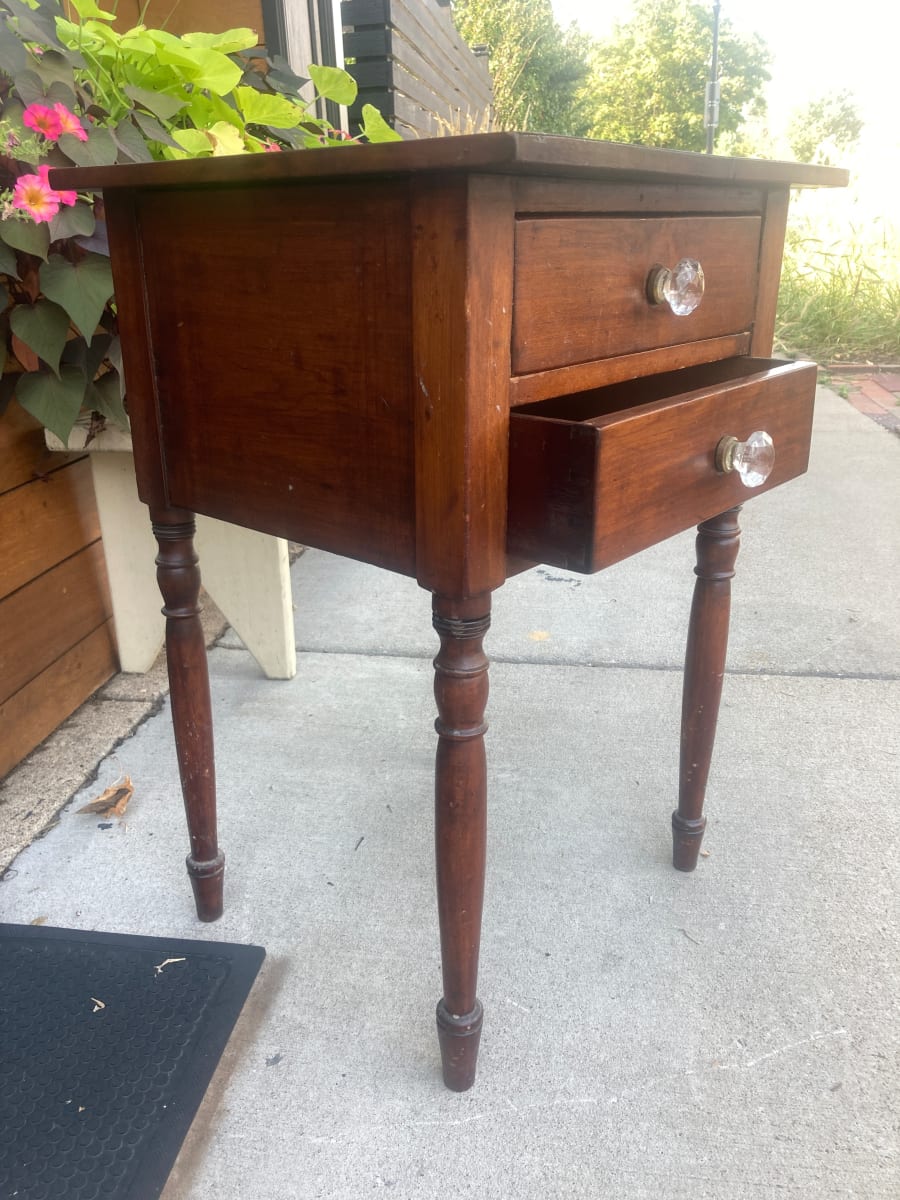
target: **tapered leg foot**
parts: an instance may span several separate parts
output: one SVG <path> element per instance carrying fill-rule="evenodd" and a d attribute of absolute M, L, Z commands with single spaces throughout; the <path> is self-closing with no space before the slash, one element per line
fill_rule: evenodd
<path fill-rule="evenodd" d="M 486 813 L 485 709 L 488 691 L 488 662 L 481 645 L 489 624 L 490 596 L 486 595 L 463 601 L 434 596 L 434 625 L 442 644 L 435 662 L 435 695 L 439 714 L 435 726 L 439 736 L 435 776 L 435 817 L 438 907 L 440 924 L 444 994 L 436 1012 L 445 1086 L 456 1091 L 468 1090 L 474 1082 L 483 1013 L 476 991 L 485 872 Z"/>
<path fill-rule="evenodd" d="M 681 817 L 677 810 L 672 815 L 673 843 L 673 865 L 676 869 L 687 872 L 693 871 L 697 865 L 703 836 L 706 826 L 705 816 L 693 821 Z"/>
<path fill-rule="evenodd" d="M 164 603 L 163 612 L 166 618 L 166 646 L 173 724 L 190 844 L 187 868 L 193 889 L 198 919 L 211 922 L 222 915 L 224 859 L 217 842 L 216 797 L 211 706 L 205 643 L 200 618 L 200 574 L 193 546 L 194 522 L 192 513 L 178 509 L 151 509 L 152 526 L 158 543 L 157 576 Z"/>
<path fill-rule="evenodd" d="M 676 869 L 688 872 L 696 868 L 706 823 L 703 808 L 715 737 L 725 666 L 730 616 L 730 587 L 739 546 L 738 506 L 698 526 L 696 579 L 689 628 L 684 675 L 681 738 L 679 804 L 672 817 L 673 839 L 673 864 Z"/>
<path fill-rule="evenodd" d="M 442 1063 L 443 1080 L 448 1089 L 459 1092 L 466 1091 L 474 1084 L 483 1018 L 483 1010 L 480 1002 L 476 1000 L 475 1008 L 471 1013 L 460 1016 L 450 1014 L 443 999 L 437 1005 L 437 1027 Z"/>
<path fill-rule="evenodd" d="M 223 913 L 224 855 L 220 851 L 216 858 L 210 861 L 198 862 L 189 855 L 186 860 L 187 871 L 191 882 L 198 917 L 201 921 L 210 922 L 217 920 Z"/>

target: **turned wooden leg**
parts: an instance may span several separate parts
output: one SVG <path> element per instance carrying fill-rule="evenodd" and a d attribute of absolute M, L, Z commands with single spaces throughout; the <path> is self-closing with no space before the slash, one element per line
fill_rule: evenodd
<path fill-rule="evenodd" d="M 193 545 L 195 526 L 193 513 L 178 509 L 151 509 L 152 528 L 158 543 L 157 576 L 164 603 L 163 612 L 166 618 L 166 647 L 175 740 L 191 848 L 186 861 L 199 919 L 212 922 L 223 914 L 224 857 L 217 845 L 215 776 L 210 694 L 205 643 L 199 615 L 200 574 Z"/>
<path fill-rule="evenodd" d="M 697 555 L 696 580 L 691 611 L 685 663 L 681 733 L 679 804 L 672 817 L 673 835 L 673 864 L 678 870 L 691 871 L 695 869 L 706 823 L 703 807 L 714 741 L 725 666 L 729 624 L 731 580 L 739 547 L 738 506 L 699 525 L 696 543 Z"/>
<path fill-rule="evenodd" d="M 488 692 L 488 662 L 481 643 L 490 623 L 490 594 L 459 602 L 435 595 L 433 623 L 442 643 L 435 661 L 435 696 L 439 715 L 435 725 L 439 738 L 436 759 L 435 797 L 437 882 L 444 994 L 437 1008 L 437 1024 L 445 1085 L 454 1091 L 465 1091 L 474 1083 L 483 1012 L 476 991 L 485 872 L 486 821 L 486 763 L 483 736 L 487 727 L 483 720 Z"/>

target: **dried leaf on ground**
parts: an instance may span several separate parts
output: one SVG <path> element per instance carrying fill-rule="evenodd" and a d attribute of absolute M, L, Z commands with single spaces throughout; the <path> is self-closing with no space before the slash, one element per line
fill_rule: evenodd
<path fill-rule="evenodd" d="M 79 813 L 123 816 L 134 790 L 132 782 L 129 776 L 125 776 L 124 781 L 110 786 L 96 799 L 78 810 Z"/>

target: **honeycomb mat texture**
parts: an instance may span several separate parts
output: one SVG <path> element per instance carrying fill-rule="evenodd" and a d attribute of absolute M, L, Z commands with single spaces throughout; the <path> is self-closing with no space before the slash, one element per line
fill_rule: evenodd
<path fill-rule="evenodd" d="M 0 924 L 0 1197 L 7 1200 L 150 1200 L 158 1197 L 265 955 L 263 948 L 215 942 L 177 940 Z"/>

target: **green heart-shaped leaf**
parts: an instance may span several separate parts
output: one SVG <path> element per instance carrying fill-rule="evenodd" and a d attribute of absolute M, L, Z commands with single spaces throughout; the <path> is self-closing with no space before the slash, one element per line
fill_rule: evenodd
<path fill-rule="evenodd" d="M 46 88 L 46 103 L 51 105 L 57 102 L 61 103 L 70 110 L 74 109 L 75 103 L 75 94 L 73 88 L 68 84 L 60 80 L 55 80 Z"/>
<path fill-rule="evenodd" d="M 87 386 L 83 406 L 99 413 L 126 432 L 130 430 L 130 423 L 121 398 L 118 378 L 116 372 L 108 372 Z"/>
<path fill-rule="evenodd" d="M 24 69 L 28 61 L 28 56 L 24 45 L 6 22 L 1 22 L 0 27 L 0 72 L 13 79 Z"/>
<path fill-rule="evenodd" d="M 301 88 L 309 82 L 307 78 L 299 76 L 293 71 L 286 59 L 275 54 L 271 60 L 272 65 L 266 76 L 266 83 L 274 90 L 296 97 Z"/>
<path fill-rule="evenodd" d="M 112 132 L 114 138 L 120 149 L 122 157 L 129 161 L 138 162 L 152 162 L 153 158 L 139 129 L 130 119 L 126 118 L 118 124 Z"/>
<path fill-rule="evenodd" d="M 125 381 L 120 339 L 117 335 L 112 340 L 107 350 L 107 357 L 109 361 L 115 369 L 117 374 L 120 392 L 120 399 L 124 399 L 126 392 Z"/>
<path fill-rule="evenodd" d="M 92 205 L 80 202 L 73 206 L 62 206 L 57 215 L 50 221 L 50 236 L 52 241 L 75 236 L 89 237 L 94 233 L 95 221 Z"/>
<path fill-rule="evenodd" d="M 341 105 L 351 105 L 357 96 L 357 85 L 355 80 L 345 71 L 339 68 L 311 64 L 308 69 L 313 82 L 319 95 Z"/>
<path fill-rule="evenodd" d="M 70 0 L 71 5 L 82 20 L 93 19 L 112 22 L 116 17 L 115 13 L 102 10 L 93 0 Z"/>
<path fill-rule="evenodd" d="M 85 392 L 86 381 L 83 373 L 77 367 L 63 366 L 59 379 L 54 375 L 41 372 L 30 372 L 19 377 L 15 392 L 18 403 L 66 444 L 81 407 Z"/>
<path fill-rule="evenodd" d="M 235 89 L 235 98 L 246 123 L 287 129 L 296 127 L 304 113 L 302 108 L 285 97 L 260 93 L 255 88 L 244 86 Z"/>
<path fill-rule="evenodd" d="M 135 86 L 126 85 L 123 90 L 127 96 L 161 120 L 169 120 L 187 104 L 187 98 L 181 98 Z"/>
<path fill-rule="evenodd" d="M 221 33 L 186 33 L 181 37 L 184 44 L 191 47 L 203 47 L 217 50 L 225 54 L 229 54 L 256 47 L 259 40 L 255 31 L 249 28 L 244 27 L 227 30 Z"/>
<path fill-rule="evenodd" d="M 60 361 L 65 365 L 77 366 L 84 374 L 86 379 L 90 380 L 94 378 L 103 362 L 112 341 L 111 334 L 96 334 L 89 347 L 82 337 L 71 338 L 67 341 Z"/>
<path fill-rule="evenodd" d="M 213 156 L 225 156 L 245 153 L 246 148 L 243 137 L 240 132 L 229 123 L 220 121 L 211 126 L 207 133 L 213 140 Z"/>
<path fill-rule="evenodd" d="M 132 113 L 132 117 L 143 133 L 146 139 L 159 142 L 165 145 L 173 146 L 177 145 L 164 127 L 156 118 L 149 114 L 135 109 Z"/>
<path fill-rule="evenodd" d="M 45 296 L 57 302 L 67 313 L 89 344 L 98 325 L 105 305 L 113 293 L 113 281 L 109 260 L 100 255 L 90 253 L 75 265 L 58 254 L 51 255 L 48 262 L 41 267 L 39 275 L 42 290 Z"/>
<path fill-rule="evenodd" d="M 389 125 L 377 108 L 368 103 L 362 106 L 363 130 L 364 135 L 369 142 L 376 143 L 399 141 L 403 140 L 400 134 Z"/>
<path fill-rule="evenodd" d="M 36 102 L 43 102 L 45 98 L 43 82 L 35 70 L 29 68 L 19 73 L 16 77 L 14 83 L 15 89 L 24 105 L 29 106 Z"/>
<path fill-rule="evenodd" d="M 31 220 L 22 220 L 11 217 L 0 222 L 0 237 L 10 247 L 46 260 L 50 243 L 49 227 L 46 222 L 38 223 Z"/>
<path fill-rule="evenodd" d="M 17 260 L 13 249 L 4 242 L 6 241 L 0 241 L 0 274 L 6 275 L 15 278 L 19 279 Z M 4 227 L 0 224 L 0 233 Z"/>
<path fill-rule="evenodd" d="M 63 83 L 74 97 L 75 82 L 72 67 L 66 55 L 54 50 L 47 50 L 41 56 L 34 69 L 44 83 L 48 88 L 53 82 Z"/>
<path fill-rule="evenodd" d="M 119 150 L 110 132 L 103 128 L 95 128 L 91 130 L 87 141 L 83 142 L 71 134 L 63 134 L 57 143 L 70 160 L 77 166 L 95 166 L 112 165 L 117 161 Z"/>
<path fill-rule="evenodd" d="M 5 6 L 16 20 L 16 28 L 21 38 L 35 42 L 42 46 L 51 45 L 61 50 L 65 49 L 57 38 L 55 13 L 46 8 L 42 7 L 35 10 L 29 7 L 20 0 L 5 0 Z"/>
<path fill-rule="evenodd" d="M 173 131 L 173 137 L 178 144 L 193 157 L 210 154 L 212 150 L 212 143 L 207 134 L 197 129 L 191 128 Z"/>
<path fill-rule="evenodd" d="M 33 305 L 16 305 L 10 316 L 10 326 L 13 332 L 50 367 L 53 372 L 58 375 L 60 358 L 70 326 L 69 317 L 60 306 L 46 299 L 40 299 Z"/>

